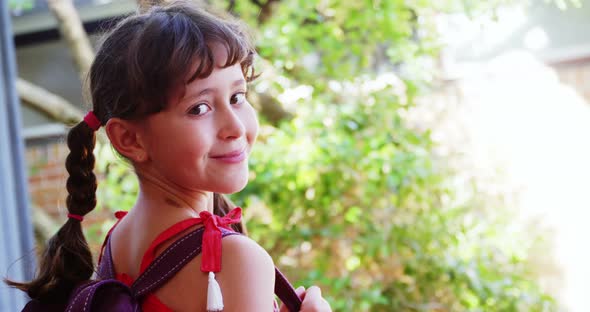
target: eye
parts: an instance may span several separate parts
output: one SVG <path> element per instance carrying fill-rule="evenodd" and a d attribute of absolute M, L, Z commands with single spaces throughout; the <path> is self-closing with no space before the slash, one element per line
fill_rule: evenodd
<path fill-rule="evenodd" d="M 202 115 L 211 110 L 211 109 L 208 105 L 204 103 L 201 103 L 194 106 L 189 109 L 188 113 L 192 115 L 198 115 L 198 116 Z"/>
<path fill-rule="evenodd" d="M 240 92 L 235 94 L 230 98 L 230 104 L 240 104 L 245 101 L 246 97 L 246 93 L 244 92 Z"/>

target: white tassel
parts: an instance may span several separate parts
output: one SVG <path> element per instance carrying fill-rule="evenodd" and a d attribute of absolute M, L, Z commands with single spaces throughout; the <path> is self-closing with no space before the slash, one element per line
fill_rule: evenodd
<path fill-rule="evenodd" d="M 213 272 L 209 272 L 208 281 L 207 305 L 207 312 L 218 312 L 223 311 L 224 306 L 223 301 L 221 290 L 219 285 L 215 278 L 215 274 Z"/>

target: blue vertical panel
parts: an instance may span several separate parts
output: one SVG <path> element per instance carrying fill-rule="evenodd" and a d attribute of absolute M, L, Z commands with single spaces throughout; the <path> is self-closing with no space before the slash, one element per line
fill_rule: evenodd
<path fill-rule="evenodd" d="M 18 99 L 15 88 L 15 81 L 16 77 L 14 49 L 7 1 L 1 0 L 0 5 L 0 276 L 22 281 L 30 279 L 34 261 L 32 252 L 33 246 L 33 232 L 27 193 L 26 182 L 24 151 L 24 144 L 21 134 L 21 119 Z M 0 286 L 0 311 L 20 311 L 26 302 L 26 297 L 22 292 L 9 288 L 3 282 Z"/>

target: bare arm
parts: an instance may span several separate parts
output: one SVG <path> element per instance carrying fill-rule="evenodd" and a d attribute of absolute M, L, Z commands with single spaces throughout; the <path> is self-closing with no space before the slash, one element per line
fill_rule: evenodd
<path fill-rule="evenodd" d="M 224 301 L 224 312 L 232 312 L 236 311 L 245 312 L 253 312 L 272 311 L 273 307 L 275 275 L 274 266 L 272 259 L 265 250 L 256 243 L 247 237 L 235 235 L 224 238 L 222 245 L 222 270 L 217 275 L 217 280 L 220 285 Z"/>

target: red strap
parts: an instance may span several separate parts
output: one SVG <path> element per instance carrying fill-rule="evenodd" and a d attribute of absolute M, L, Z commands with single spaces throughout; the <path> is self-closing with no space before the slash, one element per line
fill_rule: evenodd
<path fill-rule="evenodd" d="M 219 272 L 221 268 L 221 239 L 222 237 L 220 227 L 232 230 L 228 225 L 241 222 L 241 208 L 237 207 L 230 211 L 226 216 L 222 217 L 214 215 L 207 211 L 204 211 L 199 214 L 201 218 L 193 218 L 181 221 L 173 225 L 160 234 L 150 245 L 143 256 L 140 268 L 140 274 L 144 272 L 156 257 L 156 249 L 172 237 L 192 226 L 197 224 L 204 223 L 205 231 L 203 235 L 202 254 L 202 261 L 201 270 L 205 272 L 213 271 L 214 272 Z"/>
<path fill-rule="evenodd" d="M 205 226 L 205 231 L 203 235 L 201 272 L 219 272 L 221 269 L 221 252 L 222 248 L 221 244 L 222 234 L 220 228 L 222 227 L 231 230 L 229 226 L 230 224 L 239 223 L 241 219 L 241 208 L 237 207 L 229 212 L 226 216 L 222 217 L 214 215 L 207 211 L 200 212 L 200 218 L 203 222 Z"/>
<path fill-rule="evenodd" d="M 156 258 L 156 249 L 162 244 L 174 236 L 190 227 L 202 222 L 199 218 L 190 218 L 176 223 L 158 235 L 148 248 L 144 254 L 141 264 L 140 269 L 140 274 L 144 272 L 152 261 Z"/>
<path fill-rule="evenodd" d="M 126 211 L 117 211 L 116 213 L 115 211 L 115 216 L 118 220 L 108 232 L 105 238 L 101 247 L 99 256 L 98 263 L 100 263 L 103 255 L 104 249 L 109 238 L 111 234 L 114 229 L 122 219 L 123 217 L 127 215 L 128 212 Z"/>

